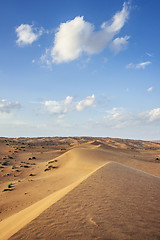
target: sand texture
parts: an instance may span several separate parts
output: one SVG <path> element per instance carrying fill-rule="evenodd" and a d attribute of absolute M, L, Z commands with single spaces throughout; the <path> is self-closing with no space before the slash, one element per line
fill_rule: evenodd
<path fill-rule="evenodd" d="M 56 137 L 54 138 L 22 138 L 14 139 L 0 138 L 0 231 L 0 240 L 11 239 L 109 239 L 137 239 L 144 240 L 149 239 L 160 240 L 160 143 L 134 140 L 83 137 L 65 138 Z"/>
<path fill-rule="evenodd" d="M 12 237 L 10 239 L 93 239 L 136 239 L 156 239 L 154 240 L 160 239 L 160 205 L 159 201 L 160 197 L 160 179 L 117 163 L 110 163 L 97 171 L 55 204 L 42 213 L 41 215 Z"/>

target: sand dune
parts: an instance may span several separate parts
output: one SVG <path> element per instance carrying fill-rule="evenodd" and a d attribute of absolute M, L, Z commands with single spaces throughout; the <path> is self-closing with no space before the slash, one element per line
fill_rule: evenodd
<path fill-rule="evenodd" d="M 73 149 L 56 159 L 59 161 L 61 167 L 59 172 L 65 177 L 65 171 L 70 172 L 70 178 L 73 177 L 73 183 L 65 187 L 41 200 L 8 218 L 0 222 L 1 239 L 7 239 L 28 223 L 35 218 L 47 208 L 64 196 L 70 191 L 87 178 L 100 167 L 107 163 L 106 154 L 100 151 L 89 150 L 83 149 Z M 76 173 L 76 182 L 75 179 L 75 171 Z"/>
<path fill-rule="evenodd" d="M 6 182 L 1 184 L 0 201 L 0 209 L 1 207 L 0 219 L 1 221 L 6 218 L 18 212 L 36 202 L 42 199 L 50 194 L 63 188 L 73 183 L 88 174 L 95 169 L 107 161 L 107 154 L 100 151 L 95 152 L 94 149 L 77 149 L 77 148 L 69 151 L 56 158 L 57 162 L 52 164 L 48 164 L 49 161 L 42 161 L 37 158 L 34 162 L 36 162 L 36 165 L 32 165 L 28 168 L 24 169 L 20 167 L 15 169 L 11 171 L 12 176 L 8 176 L 3 173 L 2 180 Z M 14 190 L 11 192 L 2 192 L 9 182 L 12 182 L 14 185 Z M 50 170 L 52 171 L 43 172 L 49 165 L 57 166 L 57 168 Z M 17 179 L 13 180 L 13 175 L 14 173 Z M 7 168 L 11 168 L 9 165 L 4 171 L 7 173 Z M 36 176 L 29 176 L 32 172 Z M 43 152 L 43 158 L 46 159 L 44 155 L 46 154 Z M 19 178 L 22 182 L 17 182 Z M 19 173 L 15 172 L 18 168 Z M 52 154 L 51 153 L 49 160 L 51 159 Z M 32 178 L 32 181 L 27 181 Z M 31 162 L 29 160 L 26 164 Z"/>
<path fill-rule="evenodd" d="M 61 167 L 63 167 L 73 169 L 79 170 L 78 171 L 82 169 L 84 173 L 85 169 L 87 172 L 93 170 L 106 162 L 108 159 L 106 152 L 99 150 L 95 149 L 77 148 L 76 148 L 69 151 L 62 155 L 58 158 L 56 158 L 60 160 Z"/>
<path fill-rule="evenodd" d="M 118 163 L 111 162 L 98 170 L 61 199 L 45 211 L 37 218 L 30 223 L 13 236 L 10 239 L 104 239 L 117 240 L 128 239 L 155 240 L 160 239 L 160 223 L 159 219 L 160 207 L 159 201 L 160 197 L 160 179 L 150 175 Z"/>
<path fill-rule="evenodd" d="M 0 139 L 0 146 L 2 150 L 0 153 L 1 164 L 0 187 L 2 191 L 0 191 L 0 233 L 1 239 L 36 239 L 120 239 L 160 239 L 159 226 L 159 220 L 158 220 L 160 209 L 159 199 L 160 195 L 160 166 L 159 162 L 160 144 L 151 142 L 118 139 L 85 137 L 65 138 L 54 137 L 56 138 L 49 138 L 27 139 L 23 138 L 15 139 Z M 10 181 L 13 183 L 13 191 L 2 192 Z"/>

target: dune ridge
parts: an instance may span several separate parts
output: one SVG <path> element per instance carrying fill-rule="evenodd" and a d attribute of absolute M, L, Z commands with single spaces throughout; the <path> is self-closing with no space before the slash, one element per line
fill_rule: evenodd
<path fill-rule="evenodd" d="M 16 213 L 40 200 L 44 198 L 50 194 L 59 190 L 69 185 L 83 177 L 88 174 L 107 161 L 107 154 L 101 151 L 98 151 L 93 149 L 75 148 L 63 153 L 59 157 L 47 159 L 49 161 L 40 162 L 34 166 L 35 170 L 32 170 L 33 166 L 29 168 L 24 169 L 24 170 L 20 167 L 18 171 L 22 172 L 25 170 L 26 174 L 22 178 L 21 182 L 14 180 L 8 180 L 8 182 L 12 182 L 16 188 L 11 192 L 5 192 L 7 193 L 0 192 L 0 208 L 1 206 L 0 221 Z M 54 165 L 58 167 L 50 171 L 44 172 L 44 170 L 50 165 Z M 5 182 L 1 184 L 1 189 L 5 189 L 3 188 L 9 183 Z M 29 176 L 30 172 L 36 175 L 28 178 L 27 176 L 27 172 Z M 19 175 L 16 171 L 17 167 L 14 171 L 16 175 Z M 3 180 L 7 179 L 5 174 Z M 32 179 L 30 183 L 27 178 Z M 21 173 L 20 175 L 17 179 L 21 178 Z M 50 160 L 54 162 L 50 164 Z M 56 158 L 56 164 L 54 161 Z M 12 198 L 11 200 L 10 195 Z"/>
<path fill-rule="evenodd" d="M 96 171 L 100 168 L 109 163 L 109 162 L 98 167 L 93 171 L 91 172 L 86 176 L 73 183 L 66 187 L 54 193 L 39 201 L 27 208 L 0 222 L 0 228 L 1 236 L 1 240 L 6 240 L 18 231 L 35 218 L 37 217 L 45 210 L 53 204 L 63 197 L 69 192 L 90 176 Z"/>

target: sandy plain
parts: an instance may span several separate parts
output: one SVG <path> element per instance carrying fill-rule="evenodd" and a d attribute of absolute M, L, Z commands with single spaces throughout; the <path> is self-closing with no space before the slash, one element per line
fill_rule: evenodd
<path fill-rule="evenodd" d="M 0 229 L 1 239 L 114 239 L 160 239 L 160 159 L 160 143 L 158 142 L 104 138 L 78 137 L 63 138 L 59 137 L 52 138 L 20 138 L 16 139 L 6 138 L 0 138 Z"/>

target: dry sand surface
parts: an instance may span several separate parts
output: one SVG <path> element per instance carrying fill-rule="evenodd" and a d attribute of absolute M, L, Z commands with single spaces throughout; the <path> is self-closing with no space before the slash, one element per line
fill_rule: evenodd
<path fill-rule="evenodd" d="M 1 239 L 41 239 L 153 239 L 157 240 L 160 239 L 160 205 L 159 201 L 160 197 L 160 142 L 153 142 L 106 138 L 76 137 L 64 138 L 56 137 L 54 138 L 24 138 L 14 139 L 0 138 L 0 227 Z"/>
<path fill-rule="evenodd" d="M 160 206 L 159 202 L 160 196 L 160 179 L 117 163 L 112 162 L 98 170 L 91 176 L 80 184 L 63 198 L 45 211 L 36 219 L 29 224 L 12 237 L 11 239 L 114 239 L 160 239 Z"/>

